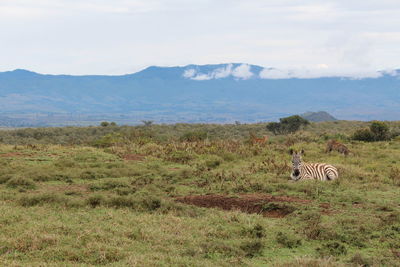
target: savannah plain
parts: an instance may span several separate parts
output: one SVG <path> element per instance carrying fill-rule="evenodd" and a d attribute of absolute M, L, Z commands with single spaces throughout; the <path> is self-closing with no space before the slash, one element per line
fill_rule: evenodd
<path fill-rule="evenodd" d="M 110 125 L 94 127 L 81 127 L 16 129 L 0 130 L 0 266 L 297 266 L 400 266 L 400 137 L 395 137 L 388 141 L 370 142 L 356 141 L 351 138 L 356 130 L 369 127 L 369 122 L 337 121 L 313 123 L 293 134 L 274 135 L 266 130 L 266 124 L 209 125 L 205 124 L 146 125 L 133 127 Z M 312 181 L 290 182 L 291 157 L 287 152 L 291 149 L 305 149 L 304 161 L 330 163 L 339 169 L 339 179 L 330 182 Z M 325 153 L 327 140 L 337 139 L 349 148 L 350 154 L 346 156 L 337 152 Z M 400 122 L 387 122 L 391 132 L 400 132 Z M 266 134 L 269 140 L 254 143 L 249 137 L 250 133 L 260 138 Z"/>

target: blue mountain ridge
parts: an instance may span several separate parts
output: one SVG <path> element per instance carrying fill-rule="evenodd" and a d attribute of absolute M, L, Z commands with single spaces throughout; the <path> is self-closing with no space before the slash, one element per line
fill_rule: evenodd
<path fill-rule="evenodd" d="M 284 114 L 296 114 L 311 110 L 325 110 L 340 119 L 369 120 L 373 119 L 390 120 L 400 120 L 400 71 L 389 73 L 382 72 L 380 77 L 357 79 L 346 77 L 297 78 L 275 79 L 262 79 L 259 74 L 265 69 L 261 66 L 233 63 L 231 64 L 201 65 L 191 65 L 180 67 L 149 67 L 136 73 L 116 76 L 106 75 L 54 75 L 42 74 L 20 69 L 0 73 L 0 100 L 1 114 L 49 113 L 110 114 L 140 115 L 144 119 L 162 117 L 168 121 L 183 120 L 195 117 L 222 118 L 232 121 L 238 119 L 243 121 L 266 120 L 273 120 Z M 253 75 L 244 77 L 247 68 Z M 236 72 L 241 66 L 245 71 Z"/>

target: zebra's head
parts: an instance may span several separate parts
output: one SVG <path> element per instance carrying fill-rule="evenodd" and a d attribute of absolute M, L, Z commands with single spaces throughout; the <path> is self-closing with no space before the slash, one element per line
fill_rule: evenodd
<path fill-rule="evenodd" d="M 297 180 L 301 177 L 299 177 L 300 173 L 300 169 L 302 164 L 302 155 L 304 154 L 304 150 L 302 150 L 299 152 L 297 152 L 291 149 L 290 152 L 290 153 L 292 156 L 292 163 L 293 171 L 291 175 L 291 177 L 293 180 Z"/>

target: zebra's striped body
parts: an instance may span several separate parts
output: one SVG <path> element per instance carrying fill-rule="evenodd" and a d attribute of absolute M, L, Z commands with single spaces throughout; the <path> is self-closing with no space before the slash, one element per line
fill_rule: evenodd
<path fill-rule="evenodd" d="M 303 154 L 303 150 L 300 153 L 292 152 L 293 171 L 291 175 L 291 178 L 296 181 L 300 180 L 311 179 L 322 180 L 320 181 L 334 180 L 338 178 L 338 173 L 337 169 L 333 166 L 328 164 L 322 163 L 306 163 L 302 162 L 301 155 Z"/>

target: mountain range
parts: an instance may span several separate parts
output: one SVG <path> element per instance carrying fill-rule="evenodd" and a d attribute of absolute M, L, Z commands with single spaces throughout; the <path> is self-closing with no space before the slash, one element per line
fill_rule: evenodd
<path fill-rule="evenodd" d="M 68 121 L 72 124 L 82 121 L 109 119 L 129 123 L 136 123 L 142 120 L 153 120 L 157 122 L 240 122 L 271 121 L 286 115 L 300 114 L 310 110 L 325 110 L 339 119 L 356 120 L 400 120 L 400 70 L 389 72 L 380 72 L 375 77 L 363 78 L 341 77 L 328 77 L 300 78 L 277 69 L 239 63 L 210 65 L 191 65 L 180 67 L 150 67 L 136 73 L 116 76 L 98 75 L 75 76 L 71 75 L 46 75 L 20 69 L 0 73 L 0 117 L 11 119 L 45 121 L 52 125 L 61 120 Z"/>

